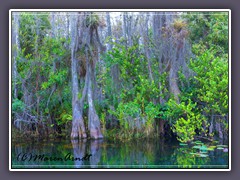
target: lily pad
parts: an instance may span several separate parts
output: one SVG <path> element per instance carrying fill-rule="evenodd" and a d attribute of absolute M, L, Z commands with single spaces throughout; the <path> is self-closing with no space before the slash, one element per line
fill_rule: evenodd
<path fill-rule="evenodd" d="M 217 147 L 229 147 L 226 145 L 217 145 Z"/>
<path fill-rule="evenodd" d="M 200 150 L 205 151 L 209 150 L 208 149 L 207 146 L 204 145 L 200 147 Z"/>
<path fill-rule="evenodd" d="M 197 145 L 201 145 L 204 144 L 200 141 L 195 141 L 194 143 Z"/>
<path fill-rule="evenodd" d="M 221 147 L 217 147 L 218 150 L 223 150 L 225 148 Z"/>
<path fill-rule="evenodd" d="M 187 146 L 187 144 L 185 143 L 181 143 L 178 145 L 183 146 Z"/>
<path fill-rule="evenodd" d="M 202 147 L 200 146 L 194 146 L 191 148 L 199 149 Z"/>
<path fill-rule="evenodd" d="M 208 155 L 204 153 L 196 153 L 197 157 L 208 157 Z"/>
<path fill-rule="evenodd" d="M 200 154 L 197 156 L 202 157 L 208 157 L 208 155 L 206 154 Z"/>
<path fill-rule="evenodd" d="M 201 154 L 205 154 L 209 152 L 206 151 L 200 151 Z"/>

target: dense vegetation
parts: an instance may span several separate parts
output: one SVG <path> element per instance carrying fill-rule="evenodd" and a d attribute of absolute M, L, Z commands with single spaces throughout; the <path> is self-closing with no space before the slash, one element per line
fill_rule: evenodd
<path fill-rule="evenodd" d="M 208 139 L 219 138 L 228 138 L 228 14 L 224 12 L 211 13 L 207 12 L 169 13 L 165 12 L 131 13 L 108 13 L 80 12 L 76 13 L 58 12 L 41 12 L 37 13 L 23 12 L 21 13 L 13 13 L 12 20 L 12 125 L 18 129 L 20 133 L 39 137 L 52 136 L 69 136 L 73 138 L 96 138 L 108 137 L 114 139 L 151 138 L 172 136 L 183 142 L 188 142 L 193 140 L 197 137 Z"/>

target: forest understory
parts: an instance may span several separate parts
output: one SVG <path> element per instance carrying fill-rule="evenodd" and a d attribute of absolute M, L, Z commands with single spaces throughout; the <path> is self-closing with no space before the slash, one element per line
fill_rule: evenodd
<path fill-rule="evenodd" d="M 12 139 L 16 141 L 32 138 L 40 139 L 61 137 L 68 139 L 97 139 L 106 138 L 114 140 L 124 140 L 151 138 L 176 138 L 179 142 L 187 143 L 197 139 L 203 139 L 209 141 L 228 139 L 229 93 L 229 75 L 228 12 L 222 12 L 66 12 L 12 12 L 12 120 Z"/>

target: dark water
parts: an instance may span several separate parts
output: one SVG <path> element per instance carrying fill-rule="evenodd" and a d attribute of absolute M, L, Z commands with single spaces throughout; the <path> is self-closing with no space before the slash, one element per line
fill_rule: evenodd
<path fill-rule="evenodd" d="M 160 140 L 142 140 L 126 142 L 116 142 L 105 140 L 70 141 L 57 139 L 53 141 L 43 141 L 39 142 L 35 141 L 23 143 L 12 143 L 12 168 L 92 168 L 161 168 L 159 169 L 168 168 L 174 169 L 177 168 L 228 168 L 228 152 L 214 148 L 216 150 L 207 152 L 208 157 L 199 157 L 189 154 L 195 150 L 189 146 L 180 146 L 176 141 L 168 142 L 164 142 Z"/>

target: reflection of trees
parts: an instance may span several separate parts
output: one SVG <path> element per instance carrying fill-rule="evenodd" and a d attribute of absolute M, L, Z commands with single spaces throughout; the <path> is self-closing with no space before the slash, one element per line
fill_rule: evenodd
<path fill-rule="evenodd" d="M 145 140 L 143 141 L 133 141 L 122 143 L 113 142 L 109 142 L 105 144 L 103 144 L 102 155 L 101 160 L 103 165 L 108 168 L 138 168 L 143 166 L 141 166 L 142 164 L 145 168 L 147 165 L 154 165 L 157 151 L 156 146 L 157 141 Z"/>
<path fill-rule="evenodd" d="M 181 168 L 224 168 L 224 166 L 227 166 L 228 162 L 228 153 L 225 153 L 216 149 L 213 151 L 209 151 L 201 152 L 201 154 L 205 154 L 209 156 L 205 157 L 200 157 L 196 155 L 190 154 L 193 153 L 200 153 L 200 151 L 193 148 L 181 147 L 175 149 L 171 156 L 172 164 L 176 165 L 176 167 Z"/>
<path fill-rule="evenodd" d="M 86 139 L 80 140 L 80 141 L 77 139 L 72 139 L 71 141 L 73 148 L 73 152 L 74 158 L 80 158 L 85 156 L 86 152 L 86 141 L 87 143 Z M 83 164 L 84 166 L 84 161 L 77 161 L 79 160 L 75 161 L 74 162 L 76 168 L 81 168 L 82 166 Z"/>
<path fill-rule="evenodd" d="M 205 164 L 206 165 L 207 165 L 210 159 L 209 160 L 209 156 L 207 157 L 198 157 L 194 155 L 190 154 L 191 153 L 192 153 L 194 149 L 190 148 L 176 148 L 174 152 L 171 157 L 171 158 L 173 161 L 174 165 L 175 165 L 179 168 L 203 168 Z M 209 155 L 210 154 L 205 153 L 208 155 Z"/>
<path fill-rule="evenodd" d="M 100 161 L 101 155 L 102 155 L 101 151 L 102 153 L 102 148 L 101 146 L 103 142 L 103 140 L 101 139 L 97 139 L 99 140 L 91 140 L 90 143 L 90 152 L 92 155 L 90 158 L 90 162 L 91 168 L 98 168 L 98 166 L 97 166 Z"/>
<path fill-rule="evenodd" d="M 56 152 L 58 148 L 51 143 L 49 142 L 38 142 L 30 141 L 32 142 L 24 143 L 16 143 L 12 145 L 12 165 L 17 165 L 18 168 L 28 168 L 45 167 L 49 167 L 50 164 L 52 166 L 50 167 L 54 167 L 52 165 L 58 164 L 60 162 L 56 162 L 42 161 L 38 160 L 34 161 L 32 158 L 29 162 L 29 159 L 27 159 L 24 161 L 21 160 L 21 158 L 25 152 L 29 158 L 31 153 L 34 157 L 34 155 L 41 155 L 50 156 Z M 17 160 L 17 156 L 21 153 L 20 157 L 20 161 Z"/>
<path fill-rule="evenodd" d="M 43 168 L 63 168 L 65 164 L 67 167 L 84 168 L 142 168 L 205 168 L 216 168 L 216 165 L 226 165 L 228 161 L 228 153 L 224 153 L 222 150 L 208 151 L 208 157 L 199 157 L 189 154 L 193 152 L 199 152 L 195 149 L 187 147 L 180 147 L 172 142 L 166 142 L 163 140 L 152 140 L 144 139 L 136 141 L 120 142 L 116 142 L 104 140 L 84 140 L 72 140 L 69 144 L 69 141 L 39 142 L 17 143 L 12 145 L 12 157 L 13 165 L 20 165 L 24 168 L 32 168 L 36 167 Z M 35 154 L 45 154 L 46 156 L 59 157 L 64 158 L 67 154 L 71 153 L 71 157 L 76 158 L 81 158 L 91 153 L 89 160 L 63 161 L 17 161 L 16 158 L 19 153 L 27 153 L 25 152 Z"/>
<path fill-rule="evenodd" d="M 85 139 L 78 141 L 80 140 L 74 139 L 76 140 L 71 140 L 73 148 L 73 154 L 74 158 L 81 158 L 91 154 L 91 155 L 88 162 L 88 160 L 78 161 L 79 160 L 75 161 L 74 162 L 76 168 L 90 168 L 86 165 L 90 165 L 91 168 L 98 168 L 98 166 L 97 166 L 100 161 L 101 153 L 101 147 L 100 147 L 103 141 L 102 139 L 88 141 Z"/>

